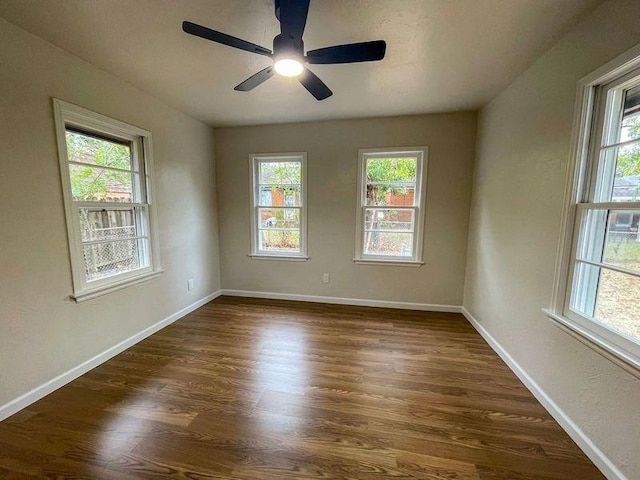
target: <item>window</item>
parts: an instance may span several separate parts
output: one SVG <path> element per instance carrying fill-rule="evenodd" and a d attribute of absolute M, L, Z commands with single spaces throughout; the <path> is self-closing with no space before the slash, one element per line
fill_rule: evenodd
<path fill-rule="evenodd" d="M 427 157 L 427 149 L 423 147 L 376 150 L 360 150 L 359 155 L 359 187 L 357 217 L 356 262 L 390 263 L 397 264 L 418 265 L 422 264 L 422 240 L 424 216 Z"/>
<path fill-rule="evenodd" d="M 634 62 L 597 72 L 592 80 L 585 80 L 581 122 L 576 135 L 576 166 L 571 179 L 570 203 L 565 214 L 567 221 L 566 237 L 556 278 L 556 295 L 553 308 L 547 311 L 565 330 L 636 375 L 640 374 L 640 88 L 640 57 Z"/>
<path fill-rule="evenodd" d="M 54 100 L 54 104 L 61 176 L 64 196 L 73 279 L 74 297 L 78 302 L 159 275 L 160 269 L 154 232 L 155 224 L 151 200 L 151 133 L 58 100 Z"/>
<path fill-rule="evenodd" d="M 251 256 L 257 258 L 306 260 L 306 190 L 305 185 L 306 153 L 288 153 L 285 154 L 251 155 L 251 182 L 252 186 L 251 209 L 252 240 L 251 245 Z"/>

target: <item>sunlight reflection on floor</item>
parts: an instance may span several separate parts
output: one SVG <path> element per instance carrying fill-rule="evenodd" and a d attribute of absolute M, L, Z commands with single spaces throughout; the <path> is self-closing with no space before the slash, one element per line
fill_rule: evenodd
<path fill-rule="evenodd" d="M 307 339 L 303 326 L 282 323 L 273 325 L 260 332 L 260 348 L 256 355 L 258 362 L 256 379 L 257 387 L 265 391 L 271 391 L 289 393 L 293 395 L 303 395 L 308 387 L 309 373 Z M 258 417 L 262 428 L 267 431 L 280 433 L 290 431 L 298 426 L 300 415 L 303 404 L 295 405 L 289 404 L 289 410 L 283 415 L 266 412 L 261 412 Z"/>

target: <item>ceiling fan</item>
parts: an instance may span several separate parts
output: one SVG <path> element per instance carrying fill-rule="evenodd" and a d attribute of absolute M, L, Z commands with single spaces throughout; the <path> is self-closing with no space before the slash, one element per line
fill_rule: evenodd
<path fill-rule="evenodd" d="M 273 60 L 273 64 L 250 77 L 235 87 L 235 91 L 250 91 L 273 76 L 274 72 L 287 77 L 296 77 L 303 86 L 318 100 L 323 100 L 332 95 L 332 91 L 313 73 L 303 64 L 334 64 L 376 61 L 385 58 L 386 42 L 381 40 L 332 46 L 308 51 L 304 55 L 304 43 L 302 38 L 307 18 L 310 0 L 275 0 L 275 16 L 280 21 L 281 33 L 273 38 L 273 51 L 258 45 L 188 21 L 182 22 L 182 29 L 186 33 L 239 49 L 269 57 Z"/>

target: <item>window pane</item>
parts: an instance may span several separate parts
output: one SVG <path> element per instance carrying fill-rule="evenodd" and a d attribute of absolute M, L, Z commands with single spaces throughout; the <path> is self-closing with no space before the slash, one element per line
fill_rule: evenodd
<path fill-rule="evenodd" d="M 275 228 L 280 229 L 300 229 L 300 209 L 274 208 L 259 208 L 259 228 L 264 229 L 271 229 Z"/>
<path fill-rule="evenodd" d="M 376 231 L 364 232 L 363 246 L 363 250 L 366 255 L 381 255 L 388 256 L 413 257 L 413 233 L 407 233 L 383 232 Z"/>
<path fill-rule="evenodd" d="M 289 186 L 285 187 L 277 186 L 260 186 L 259 202 L 261 206 L 301 206 L 301 189 L 299 185 L 297 186 Z"/>
<path fill-rule="evenodd" d="M 623 114 L 619 141 L 622 142 L 640 138 L 640 85 L 624 91 Z"/>
<path fill-rule="evenodd" d="M 640 272 L 640 238 L 638 229 L 640 221 L 640 210 L 621 210 L 593 209 L 585 212 L 586 218 L 581 238 L 582 245 L 579 250 L 578 258 L 594 262 L 605 263 L 627 269 Z"/>
<path fill-rule="evenodd" d="M 417 158 L 366 158 L 366 179 L 367 183 L 378 182 L 402 182 L 415 185 L 417 170 Z"/>
<path fill-rule="evenodd" d="M 259 162 L 259 183 L 262 184 L 280 185 L 295 184 L 301 184 L 301 162 Z"/>
<path fill-rule="evenodd" d="M 379 206 L 416 206 L 415 189 L 415 185 L 410 186 L 406 186 L 402 184 L 367 184 L 366 201 L 366 205 Z"/>
<path fill-rule="evenodd" d="M 365 231 L 384 231 L 413 232 L 414 228 L 414 209 L 375 209 L 367 208 L 365 211 Z"/>
<path fill-rule="evenodd" d="M 120 240 L 102 244 L 85 245 L 83 248 L 84 252 L 85 269 L 86 278 L 89 282 L 127 272 L 143 267 L 141 251 L 146 245 L 144 244 L 145 240 Z"/>
<path fill-rule="evenodd" d="M 77 201 L 98 201 L 133 202 L 132 174 L 138 177 L 138 174 L 110 170 L 97 167 L 69 164 L 71 184 L 73 199 Z"/>
<path fill-rule="evenodd" d="M 640 219 L 640 210 L 632 210 L 628 211 L 616 210 L 610 210 L 609 215 L 606 234 L 603 263 L 614 265 L 630 270 L 640 272 L 640 236 L 638 230 L 638 226 Z M 640 304 L 640 297 L 638 301 Z"/>
<path fill-rule="evenodd" d="M 110 240 L 126 238 L 138 235 L 136 225 L 136 213 L 134 209 L 119 210 L 99 209 L 86 209 L 84 208 L 79 210 L 80 222 L 82 237 L 82 241 Z"/>
<path fill-rule="evenodd" d="M 615 173 L 611 201 L 636 201 L 640 200 L 640 144 L 635 144 L 612 150 L 605 155 L 611 156 L 615 156 Z"/>
<path fill-rule="evenodd" d="M 640 343 L 640 278 L 606 269 L 600 269 L 599 283 L 594 317 L 613 329 L 623 333 Z"/>
<path fill-rule="evenodd" d="M 73 131 L 67 130 L 66 135 L 67 154 L 70 161 L 86 163 L 93 165 L 132 170 L 130 145 L 107 140 L 84 134 Z"/>
<path fill-rule="evenodd" d="M 627 116 L 626 115 L 623 119 L 621 127 L 620 136 L 620 142 L 623 142 L 635 139 L 640 139 L 640 112 Z"/>
<path fill-rule="evenodd" d="M 299 253 L 300 251 L 300 232 L 297 230 L 292 231 L 288 230 L 259 230 L 259 250 L 264 251 Z"/>

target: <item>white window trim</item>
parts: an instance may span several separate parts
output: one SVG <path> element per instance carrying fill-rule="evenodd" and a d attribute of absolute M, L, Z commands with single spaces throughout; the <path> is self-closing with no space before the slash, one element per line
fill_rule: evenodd
<path fill-rule="evenodd" d="M 362 149 L 358 150 L 358 168 L 357 185 L 358 193 L 356 209 L 356 227 L 355 256 L 353 260 L 356 264 L 384 266 L 400 266 L 419 267 L 423 265 L 423 245 L 425 218 L 427 174 L 428 170 L 428 146 L 404 147 Z M 373 255 L 365 255 L 362 248 L 364 236 L 363 213 L 365 206 L 366 186 L 365 157 L 376 155 L 384 156 L 399 154 L 406 154 L 417 155 L 418 159 L 416 174 L 416 190 L 414 198 L 418 198 L 417 207 L 413 207 L 416 212 L 415 221 L 414 243 L 415 247 L 414 256 L 406 258 L 400 257 Z"/>
<path fill-rule="evenodd" d="M 152 137 L 151 132 L 133 126 L 58 99 L 54 98 L 53 105 L 59 163 L 63 195 L 73 282 L 73 293 L 70 297 L 77 302 L 88 300 L 157 277 L 163 272 L 160 261 L 158 239 L 157 215 L 154 206 L 155 177 L 153 166 Z M 141 140 L 143 152 L 140 159 L 144 162 L 145 186 L 148 209 L 149 257 L 150 266 L 88 283 L 85 278 L 80 223 L 73 201 L 66 142 L 66 125 L 132 141 Z"/>
<path fill-rule="evenodd" d="M 284 152 L 278 153 L 250 154 L 249 159 L 250 185 L 250 214 L 251 236 L 251 251 L 248 255 L 250 258 L 264 260 L 293 261 L 305 261 L 309 259 L 307 252 L 307 214 L 308 210 L 307 189 L 307 156 L 306 152 Z M 301 187 L 302 191 L 301 195 L 300 216 L 300 253 L 265 251 L 261 252 L 258 248 L 259 244 L 258 237 L 259 233 L 257 223 L 257 205 L 259 205 L 259 200 L 260 193 L 257 188 L 259 183 L 258 178 L 259 172 L 257 168 L 258 163 L 265 160 L 268 161 L 284 161 L 291 160 L 301 162 Z"/>
<path fill-rule="evenodd" d="M 605 327 L 596 320 L 575 314 L 567 315 L 567 307 L 571 291 L 571 282 L 573 273 L 571 267 L 575 244 L 574 234 L 578 208 L 589 174 L 590 136 L 595 127 L 593 127 L 597 88 L 640 68 L 640 46 L 639 44 L 585 77 L 579 82 L 575 109 L 572 142 L 565 189 L 565 198 L 562 214 L 560 238 L 557 252 L 553 291 L 550 306 L 542 309 L 556 326 L 635 376 L 640 378 L 640 355 L 634 352 L 640 351 L 637 344 Z"/>

